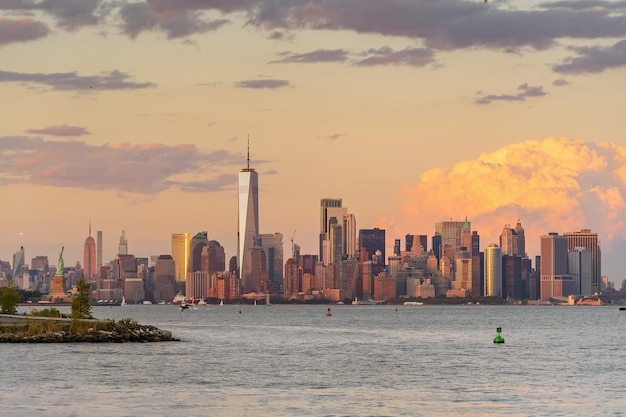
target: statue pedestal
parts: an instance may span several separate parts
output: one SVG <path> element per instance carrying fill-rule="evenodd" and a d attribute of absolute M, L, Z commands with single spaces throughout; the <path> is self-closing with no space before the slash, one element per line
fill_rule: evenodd
<path fill-rule="evenodd" d="M 65 298 L 66 296 L 64 289 L 64 276 L 55 276 L 51 279 L 49 295 L 52 301 L 58 298 Z"/>

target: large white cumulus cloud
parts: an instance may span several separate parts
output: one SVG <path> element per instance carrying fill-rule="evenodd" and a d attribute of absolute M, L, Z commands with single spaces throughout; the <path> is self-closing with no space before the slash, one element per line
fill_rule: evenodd
<path fill-rule="evenodd" d="M 514 225 L 519 218 L 526 231 L 527 249 L 529 257 L 538 254 L 539 236 L 554 231 L 560 233 L 588 228 L 598 233 L 603 246 L 626 239 L 626 204 L 624 200 L 626 193 L 626 147 L 610 142 L 597 144 L 563 138 L 549 138 L 542 140 L 530 140 L 510 145 L 482 155 L 476 160 L 458 162 L 451 169 L 441 168 L 432 169 L 424 173 L 416 184 L 406 185 L 398 192 L 406 200 L 399 218 L 381 220 L 378 225 L 406 232 L 432 235 L 435 222 L 450 219 L 462 219 L 467 216 L 481 236 L 481 247 L 497 241 L 504 224 Z"/>

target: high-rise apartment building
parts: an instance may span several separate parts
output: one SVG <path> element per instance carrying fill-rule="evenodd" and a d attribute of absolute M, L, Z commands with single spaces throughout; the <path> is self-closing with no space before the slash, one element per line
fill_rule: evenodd
<path fill-rule="evenodd" d="M 568 271 L 567 238 L 556 233 L 551 233 L 540 237 L 540 255 L 541 259 L 540 274 L 540 300 L 548 300 L 553 297 L 562 297 L 570 295 L 575 292 L 574 282 Z"/>
<path fill-rule="evenodd" d="M 500 246 L 501 246 L 503 255 L 517 255 L 522 257 L 522 258 L 526 256 L 525 249 L 525 237 L 524 230 L 521 225 L 521 222 L 518 220 L 515 228 L 511 228 L 509 224 L 506 224 L 503 229 L 500 236 Z"/>
<path fill-rule="evenodd" d="M 171 254 L 175 263 L 176 271 L 176 282 L 185 282 L 188 269 L 189 253 L 190 244 L 189 233 L 185 232 L 186 233 L 176 233 L 172 234 L 172 245 Z"/>
<path fill-rule="evenodd" d="M 484 269 L 485 271 L 485 296 L 502 296 L 502 252 L 500 247 L 496 244 L 491 244 L 486 248 L 484 257 L 485 265 Z"/>
<path fill-rule="evenodd" d="M 591 252 L 592 273 L 591 282 L 591 287 L 592 295 L 600 291 L 601 279 L 601 253 L 600 242 L 598 239 L 598 234 L 588 229 L 581 229 L 580 231 L 574 232 L 564 233 L 564 235 L 567 240 L 567 250 L 570 251 L 577 247 L 581 247 Z"/>
<path fill-rule="evenodd" d="M 91 222 L 89 225 L 89 234 L 85 241 L 84 246 L 84 265 L 83 263 L 84 277 L 86 282 L 90 282 L 97 277 L 96 252 L 96 244 L 91 234 Z"/>
<path fill-rule="evenodd" d="M 471 230 L 471 222 L 466 221 L 444 221 L 435 223 L 435 232 L 441 235 L 441 246 L 447 245 L 451 247 L 455 252 L 461 245 L 461 233 L 464 227 Z"/>
<path fill-rule="evenodd" d="M 49 257 L 40 255 L 41 256 L 35 256 L 37 257 L 31 259 L 31 268 L 37 270 L 41 272 L 41 274 L 47 274 L 49 271 L 49 263 L 48 258 Z"/>
<path fill-rule="evenodd" d="M 258 244 L 259 230 L 258 188 L 258 174 L 250 165 L 249 144 L 248 151 L 247 164 L 246 168 L 242 169 L 239 174 L 239 198 L 238 221 L 238 246 L 237 257 L 239 270 L 237 275 L 243 280 L 244 271 L 250 269 L 245 265 L 247 257 L 246 253 Z"/>

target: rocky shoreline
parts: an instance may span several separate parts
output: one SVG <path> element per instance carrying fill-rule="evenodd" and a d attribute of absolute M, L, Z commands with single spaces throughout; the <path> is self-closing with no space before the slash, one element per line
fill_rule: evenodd
<path fill-rule="evenodd" d="M 82 320 L 63 323 L 55 322 L 54 329 L 36 330 L 47 326 L 47 323 L 43 323 L 36 320 L 30 320 L 28 325 L 5 327 L 0 331 L 0 343 L 75 343 L 79 342 L 96 343 L 117 343 L 132 342 L 139 343 L 173 341 L 181 341 L 172 336 L 172 333 L 150 325 L 142 325 L 131 321 L 107 322 L 92 320 Z"/>

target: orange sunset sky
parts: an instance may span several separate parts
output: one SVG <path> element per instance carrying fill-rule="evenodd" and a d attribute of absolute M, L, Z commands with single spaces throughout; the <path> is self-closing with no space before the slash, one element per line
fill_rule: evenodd
<path fill-rule="evenodd" d="M 304 253 L 317 253 L 320 198 L 340 198 L 357 220 L 357 228 L 385 227 L 389 246 L 407 233 L 433 235 L 435 221 L 468 218 L 481 236 L 481 248 L 497 241 L 503 226 L 520 220 L 526 231 L 528 256 L 538 255 L 539 235 L 589 228 L 598 233 L 602 243 L 603 273 L 619 285 L 625 277 L 620 260 L 626 250 L 626 135 L 623 104 L 626 85 L 626 3 L 614 1 L 309 0 L 155 0 L 149 1 L 67 0 L 0 0 L 0 189 L 2 193 L 0 259 L 9 261 L 22 243 L 28 263 L 35 255 L 48 255 L 52 265 L 63 245 L 66 266 L 80 261 L 90 219 L 93 231 L 104 231 L 104 261 L 114 258 L 122 228 L 126 230 L 130 252 L 140 257 L 170 253 L 172 233 L 205 231 L 226 248 L 227 258 L 236 254 L 237 224 L 237 172 L 245 166 L 247 136 L 250 140 L 251 165 L 259 172 L 260 232 L 283 232 L 287 256 L 292 234 Z"/>

